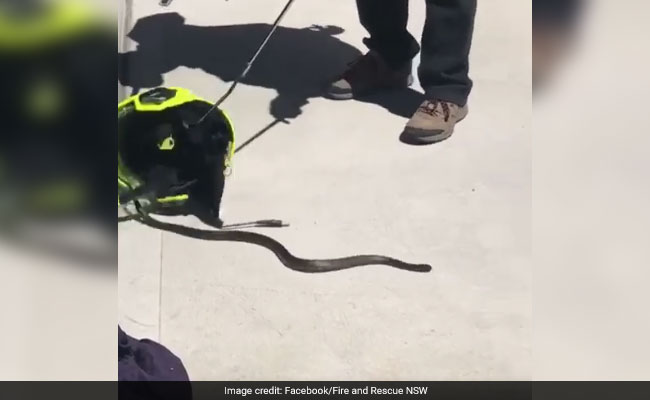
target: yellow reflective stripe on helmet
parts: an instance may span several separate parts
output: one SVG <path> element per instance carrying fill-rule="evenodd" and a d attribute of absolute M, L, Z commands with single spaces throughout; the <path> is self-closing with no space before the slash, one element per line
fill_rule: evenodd
<path fill-rule="evenodd" d="M 157 202 L 162 203 L 169 203 L 176 202 L 185 201 L 189 199 L 189 195 L 185 194 L 180 195 L 170 196 L 166 197 L 157 199 Z"/>
<path fill-rule="evenodd" d="M 158 144 L 158 148 L 163 151 L 168 151 L 173 150 L 175 146 L 175 142 L 172 136 L 165 138 L 162 142 Z"/>
<path fill-rule="evenodd" d="M 155 112 L 182 105 L 189 102 L 196 101 L 201 101 L 210 104 L 209 102 L 195 95 L 187 89 L 176 87 L 168 88 L 175 91 L 175 95 L 159 104 L 143 104 L 140 100 L 140 94 L 135 95 L 128 98 L 118 104 L 118 110 L 132 103 L 137 111 L 146 111 Z"/>
<path fill-rule="evenodd" d="M 213 104 L 208 101 L 195 95 L 187 89 L 178 87 L 170 87 L 169 89 L 175 90 L 175 96 L 159 104 L 142 104 L 139 98 L 140 94 L 137 94 L 126 99 L 118 104 L 118 111 L 132 103 L 136 111 L 160 111 L 187 103 L 193 101 L 201 101 L 209 104 Z M 225 163 L 225 167 L 231 167 L 236 148 L 235 131 L 234 125 L 228 114 L 224 110 L 220 110 L 227 122 L 229 130 L 232 135 L 232 139 L 229 145 L 228 154 Z"/>

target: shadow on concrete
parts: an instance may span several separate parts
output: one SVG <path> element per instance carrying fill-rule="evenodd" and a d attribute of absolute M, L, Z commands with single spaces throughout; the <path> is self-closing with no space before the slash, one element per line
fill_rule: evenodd
<path fill-rule="evenodd" d="M 135 94 L 141 89 L 163 85 L 163 75 L 181 66 L 199 69 L 218 77 L 225 82 L 231 82 L 240 74 L 246 63 L 271 28 L 270 24 L 253 24 L 222 26 L 197 26 L 185 24 L 185 19 L 177 13 L 166 13 L 149 16 L 138 20 L 128 36 L 137 43 L 137 50 L 119 54 L 119 79 L 121 84 L 132 87 Z M 270 103 L 269 112 L 278 122 L 298 117 L 311 98 L 321 97 L 324 86 L 345 68 L 347 64 L 362 54 L 359 50 L 337 38 L 345 30 L 334 26 L 312 26 L 303 29 L 279 27 L 243 83 L 249 85 L 273 89 L 277 92 L 277 97 Z M 379 105 L 394 114 L 409 118 L 424 97 L 413 89 L 398 91 L 357 100 Z M 222 93 L 215 93 L 215 98 Z"/>

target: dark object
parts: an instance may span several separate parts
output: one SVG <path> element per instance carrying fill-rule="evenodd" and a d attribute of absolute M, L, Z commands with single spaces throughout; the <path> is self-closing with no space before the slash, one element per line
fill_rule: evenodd
<path fill-rule="evenodd" d="M 533 26 L 540 25 L 553 26 L 559 28 L 570 26 L 576 19 L 584 6 L 584 0 L 533 0 L 532 7 Z"/>
<path fill-rule="evenodd" d="M 166 348 L 160 344 L 148 339 L 138 340 L 128 335 L 118 326 L 118 366 L 119 400 L 132 399 L 147 399 L 192 400 L 191 384 L 189 382 L 189 377 L 181 360 Z M 178 382 L 172 385 L 163 385 L 155 382 Z"/>
<path fill-rule="evenodd" d="M 174 0 L 161 0 L 159 4 L 164 7 L 165 7 L 169 6 L 172 2 Z"/>
<path fill-rule="evenodd" d="M 156 88 L 124 101 L 118 108 L 118 186 L 120 190 L 119 203 L 124 204 L 136 198 L 148 198 L 154 205 L 153 211 L 166 208 L 177 208 L 189 207 L 191 203 L 199 203 L 208 214 L 204 217 L 212 220 L 212 225 L 220 226 L 219 213 L 225 181 L 224 172 L 228 165 L 234 138 L 233 129 L 227 117 L 221 110 L 214 112 L 201 125 L 189 126 L 210 109 L 212 104 L 197 98 L 188 91 L 180 88 Z"/>
<path fill-rule="evenodd" d="M 298 258 L 292 254 L 280 243 L 274 239 L 258 233 L 241 231 L 227 231 L 203 230 L 159 221 L 142 212 L 138 220 L 147 226 L 189 237 L 203 240 L 244 242 L 256 244 L 271 250 L 286 267 L 299 272 L 310 273 L 320 273 L 336 271 L 367 265 L 384 265 L 407 271 L 424 273 L 433 270 L 429 264 L 411 264 L 390 257 L 375 255 L 358 255 L 335 259 L 325 259 L 319 260 Z"/>
<path fill-rule="evenodd" d="M 368 53 L 360 57 L 349 65 L 339 78 L 330 85 L 326 92 L 326 96 L 332 99 L 339 100 L 345 100 L 374 93 L 378 93 L 382 91 L 393 91 L 407 88 L 412 85 L 413 81 L 412 70 L 412 62 L 408 62 L 400 68 L 396 69 L 388 65 L 381 55 L 374 51 L 369 51 Z"/>
<path fill-rule="evenodd" d="M 451 102 L 461 106 L 465 105 L 473 84 L 468 76 L 469 64 L 468 58 L 471 45 L 477 0 L 426 0 L 426 20 L 421 42 L 421 63 L 419 69 L 420 82 L 428 98 Z M 356 0 L 361 22 L 370 34 L 370 38 L 365 39 L 364 43 L 372 50 L 377 51 L 390 64 L 397 69 L 409 62 L 420 50 L 417 40 L 407 31 L 408 13 L 408 0 Z"/>

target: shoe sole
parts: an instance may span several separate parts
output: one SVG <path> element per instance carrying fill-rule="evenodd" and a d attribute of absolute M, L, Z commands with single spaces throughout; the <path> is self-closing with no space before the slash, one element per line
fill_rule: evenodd
<path fill-rule="evenodd" d="M 456 126 L 446 133 L 437 135 L 427 135 L 427 130 L 420 129 L 414 128 L 406 128 L 399 137 L 400 141 L 406 144 L 413 145 L 429 145 L 441 142 L 449 138 L 453 135 Z M 464 120 L 467 116 L 464 116 L 458 120 L 455 125 L 459 123 Z"/>
<path fill-rule="evenodd" d="M 324 97 L 333 100 L 351 100 L 357 98 L 361 98 L 375 94 L 381 92 L 386 92 L 397 91 L 401 90 L 406 89 L 413 85 L 414 81 L 413 75 L 409 77 L 405 86 L 400 86 L 381 88 L 375 89 L 369 92 L 366 92 L 362 94 L 356 94 L 352 91 L 347 93 L 340 93 L 325 92 Z"/>

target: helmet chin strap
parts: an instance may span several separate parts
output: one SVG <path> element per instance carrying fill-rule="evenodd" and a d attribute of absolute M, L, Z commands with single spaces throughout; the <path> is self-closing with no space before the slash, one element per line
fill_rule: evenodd
<path fill-rule="evenodd" d="M 150 219 L 149 213 L 156 213 L 159 209 L 156 200 L 157 194 L 160 188 L 155 183 L 147 184 L 135 189 L 131 188 L 129 192 L 119 198 L 120 204 L 124 205 L 132 201 L 138 215 L 119 219 L 119 223 L 134 219 L 144 220 L 145 219 Z M 222 230 L 227 230 L 251 228 L 272 228 L 287 227 L 290 225 L 281 220 L 273 219 L 260 220 L 249 222 L 224 225 L 220 218 L 210 215 L 206 215 L 206 210 L 199 210 L 195 208 L 191 210 L 186 210 L 194 215 L 207 225 L 218 228 Z M 198 181 L 194 180 L 181 185 L 168 187 L 169 190 L 178 191 L 188 189 Z M 147 206 L 143 205 L 141 201 L 144 197 L 150 200 Z"/>
<path fill-rule="evenodd" d="M 290 225 L 282 220 L 274 219 L 269 219 L 253 221 L 249 222 L 224 225 L 221 221 L 208 220 L 200 215 L 194 215 L 207 225 L 223 230 L 233 230 L 255 228 L 276 228 L 287 227 Z M 151 221 L 150 213 L 155 213 L 156 208 L 146 207 L 142 204 L 138 198 L 134 198 L 133 200 L 137 214 L 118 219 L 118 222 L 124 222 L 135 219 L 142 221 Z"/>

